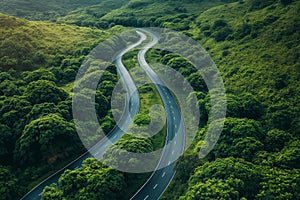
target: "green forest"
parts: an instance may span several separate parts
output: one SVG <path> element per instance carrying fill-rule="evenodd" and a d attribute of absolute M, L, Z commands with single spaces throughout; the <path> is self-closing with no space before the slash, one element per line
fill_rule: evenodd
<path fill-rule="evenodd" d="M 156 27 L 167 28 L 178 31 L 196 40 L 212 57 L 223 79 L 226 90 L 227 111 L 223 131 L 213 150 L 203 160 L 198 157 L 199 150 L 203 144 L 210 125 L 211 95 L 200 73 L 188 62 L 178 55 L 162 50 L 150 50 L 146 56 L 147 61 L 167 65 L 182 74 L 194 89 L 201 116 L 196 137 L 192 144 L 175 164 L 176 175 L 160 199 L 164 200 L 233 199 L 262 199 L 295 200 L 300 199 L 300 8 L 300 1 L 296 0 L 100 0 L 85 1 L 73 0 L 29 1 L 17 0 L 5 0 L 0 2 L 0 173 L 0 200 L 19 199 L 43 180 L 87 151 L 77 133 L 72 112 L 72 101 L 75 78 L 80 67 L 91 51 L 101 42 L 120 32 L 136 27 Z M 65 171 L 59 178 L 58 182 L 45 187 L 41 195 L 42 200 L 61 199 L 129 199 L 147 180 L 151 173 L 135 174 L 122 172 L 104 164 L 115 162 L 108 156 L 112 154 L 122 154 L 121 149 L 136 153 L 151 152 L 163 146 L 166 132 L 165 126 L 157 136 L 149 137 L 145 128 L 140 130 L 142 137 L 137 137 L 130 133 L 126 134 L 104 154 L 105 162 L 100 162 L 93 158 L 86 159 L 79 168 Z M 101 127 L 107 135 L 116 126 L 111 105 L 113 92 L 120 79 L 115 65 L 111 64 L 104 72 L 95 93 L 95 109 Z M 147 107 L 162 103 L 154 86 L 148 85 L 139 88 L 141 105 L 139 114 L 135 116 L 132 128 L 147 126 L 151 121 Z M 138 70 L 134 71 L 138 66 L 136 59 L 137 51 L 131 51 L 123 56 L 123 63 L 133 76 L 143 78 Z M 91 63 L 90 76 L 97 71 L 97 63 Z M 162 117 L 155 113 L 159 122 Z"/>

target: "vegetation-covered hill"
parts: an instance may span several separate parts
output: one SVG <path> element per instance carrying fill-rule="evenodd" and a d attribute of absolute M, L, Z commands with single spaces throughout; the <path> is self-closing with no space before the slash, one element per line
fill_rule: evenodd
<path fill-rule="evenodd" d="M 198 139 L 193 148 L 178 163 L 178 172 L 171 186 L 164 195 L 163 199 L 206 199 L 238 199 L 242 198 L 251 199 L 299 199 L 300 161 L 299 153 L 300 131 L 299 117 L 300 105 L 299 97 L 300 93 L 300 70 L 299 66 L 300 38 L 300 19 L 299 15 L 300 7 L 300 1 L 263 1 L 247 0 L 212 8 L 199 15 L 192 24 L 186 33 L 197 39 L 210 53 L 219 68 L 224 80 L 227 92 L 227 116 L 224 129 L 220 138 L 214 149 L 205 160 L 193 166 L 188 164 L 198 159 L 196 153 L 201 145 L 207 126 L 199 130 Z M 205 99 L 198 102 L 202 112 L 209 112 L 208 95 Z M 173 64 L 171 59 L 168 64 Z"/>
<path fill-rule="evenodd" d="M 101 28 L 105 28 L 109 27 L 109 23 L 98 20 L 105 15 L 121 7 L 129 1 L 129 0 L 105 0 L 100 3 L 95 5 L 77 9 L 69 13 L 65 16 L 58 19 L 56 21 L 60 23 L 75 24 L 79 26 L 91 26 Z"/>
<path fill-rule="evenodd" d="M 99 29 L 70 26 L 68 25 L 61 25 L 45 22 L 32 22 L 1 14 L 0 15 L 0 30 L 1 34 L 0 39 L 1 41 L 0 46 L 1 50 L 0 55 L 0 68 L 5 69 L 13 68 L 19 70 L 27 69 L 32 69 L 43 66 L 58 66 L 62 60 L 69 57 L 77 57 L 88 53 L 90 49 L 91 49 L 101 41 L 108 37 L 111 32 L 98 30 Z"/>
<path fill-rule="evenodd" d="M 96 45 L 114 33 L 124 29 L 119 27 L 104 31 L 93 28 L 88 28 L 65 25 L 60 25 L 47 22 L 33 22 L 5 15 L 0 14 L 1 49 L 0 58 L 0 188 L 0 199 L 19 199 L 27 191 L 44 178 L 69 162 L 85 150 L 77 135 L 72 117 L 72 96 L 71 87 L 81 63 L 85 56 Z M 110 70 L 106 72 L 107 79 L 104 84 L 99 85 L 100 90 L 96 94 L 97 103 L 95 104 L 99 119 L 110 130 L 114 124 L 109 115 L 103 119 L 108 114 L 111 90 L 118 79 L 113 65 Z"/>
<path fill-rule="evenodd" d="M 300 3 L 298 1 L 285 5 L 279 1 L 274 1 L 264 5 L 256 6 L 255 1 L 251 0 L 243 3 L 233 3 L 228 5 L 215 7 L 198 16 L 191 29 L 186 32 L 199 40 L 200 44 L 208 50 L 221 71 L 227 89 L 229 93 L 239 94 L 243 92 L 249 92 L 256 96 L 262 103 L 267 108 L 266 113 L 265 120 L 270 121 L 274 127 L 289 131 L 297 134 L 299 130 L 299 126 L 297 117 L 300 110 L 300 103 L 298 98 L 300 94 L 300 59 L 300 18 L 298 14 L 300 10 Z M 281 109 L 284 113 L 279 113 Z"/>
<path fill-rule="evenodd" d="M 118 5 L 111 0 L 99 1 L 84 4 L 64 17 L 53 20 L 57 23 L 27 21 L 4 15 L 0 15 L 1 34 L 0 71 L 0 199 L 17 199 L 36 183 L 42 176 L 59 167 L 68 158 L 77 155 L 83 148 L 76 135 L 71 112 L 72 107 L 70 86 L 85 55 L 99 42 L 124 28 L 114 25 L 135 26 L 155 26 L 166 27 L 181 31 L 197 40 L 210 54 L 218 66 L 227 90 L 227 115 L 223 132 L 213 151 L 205 159 L 199 160 L 197 153 L 203 142 L 210 120 L 210 95 L 201 77 L 184 59 L 164 51 L 151 51 L 147 59 L 169 65 L 183 74 L 195 89 L 202 117 L 196 139 L 190 149 L 181 157 L 176 166 L 177 175 L 161 199 L 300 199 L 300 100 L 300 60 L 300 2 L 296 0 L 185 0 L 181 1 L 141 0 L 119 1 Z M 44 190 L 43 198 L 102 198 L 119 199 L 126 196 L 122 194 L 137 186 L 146 177 L 117 172 L 91 159 L 84 162 L 83 167 L 63 174 L 59 183 Z M 110 95 L 118 78 L 112 65 L 105 77 L 104 81 L 100 83 L 96 96 L 100 122 L 107 132 L 115 125 L 109 110 Z M 141 149 L 152 150 L 155 140 L 148 139 L 140 140 L 127 135 L 117 144 L 133 151 L 137 151 L 134 147 L 143 144 Z M 24 12 L 22 16 L 29 18 L 37 13 Z M 51 19 L 46 12 L 42 11 L 41 19 Z M 132 57 L 124 62 L 135 66 Z M 69 5 L 68 11 L 78 7 Z M 29 7 L 19 2 L 17 6 Z M 98 183 L 98 179 L 106 180 Z M 57 9 L 50 6 L 49 10 Z M 74 25 L 61 25 L 65 23 Z"/>
<path fill-rule="evenodd" d="M 93 5 L 102 2 L 104 0 L 91 0 L 87 1 L 77 0 L 52 0 L 48 1 L 44 0 L 2 0 L 0 3 L 0 12 L 15 16 L 33 20 L 45 20 L 54 19 L 58 17 L 66 14 L 70 11 L 78 8 Z"/>
<path fill-rule="evenodd" d="M 185 30 L 188 26 L 188 21 L 184 20 L 186 18 L 193 18 L 194 14 L 198 14 L 214 6 L 223 4 L 227 1 L 221 0 L 212 1 L 204 0 L 186 0 L 182 1 L 176 0 L 159 1 L 145 0 L 131 0 L 118 9 L 115 9 L 103 16 L 103 8 L 101 4 L 77 10 L 62 18 L 58 19 L 58 22 L 62 22 L 80 24 L 84 26 L 95 26 L 101 28 L 106 28 L 114 25 L 135 26 L 139 27 L 148 26 L 164 26 L 169 25 L 170 28 Z"/>

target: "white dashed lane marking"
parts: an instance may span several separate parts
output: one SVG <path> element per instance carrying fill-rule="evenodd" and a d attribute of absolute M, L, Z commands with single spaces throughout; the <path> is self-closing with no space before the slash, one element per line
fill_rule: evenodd
<path fill-rule="evenodd" d="M 162 175 L 162 177 L 164 177 L 166 173 L 164 172 Z"/>
<path fill-rule="evenodd" d="M 153 188 L 154 189 L 156 189 L 158 185 L 157 183 Z"/>

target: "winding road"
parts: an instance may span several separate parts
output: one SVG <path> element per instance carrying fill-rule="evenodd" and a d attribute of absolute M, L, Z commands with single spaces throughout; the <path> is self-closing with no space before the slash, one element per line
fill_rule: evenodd
<path fill-rule="evenodd" d="M 176 172 L 174 169 L 175 162 L 179 156 L 183 154 L 185 146 L 185 131 L 184 124 L 180 110 L 180 109 L 173 94 L 155 72 L 151 68 L 146 61 L 145 56 L 148 50 L 154 46 L 158 41 L 158 37 L 153 33 L 145 29 L 139 29 L 146 33 L 154 39 L 142 49 L 139 52 L 137 58 L 140 65 L 144 70 L 154 84 L 163 102 L 166 114 L 167 122 L 167 136 L 166 136 L 164 149 L 157 167 L 158 170 L 155 170 L 146 182 L 134 195 L 130 200 L 157 200 L 165 191 L 172 180 Z M 144 34 L 140 32 L 137 33 L 144 37 Z"/>
<path fill-rule="evenodd" d="M 47 178 L 36 186 L 20 199 L 25 200 L 37 200 L 41 199 L 41 195 L 43 190 L 45 186 L 48 186 L 53 183 L 58 183 L 59 177 L 63 174 L 65 170 L 72 170 L 81 167 L 84 160 L 91 157 L 95 156 L 99 161 L 101 159 L 104 153 L 112 144 L 116 143 L 128 129 L 130 124 L 132 123 L 132 118 L 138 113 L 140 104 L 139 95 L 138 91 L 134 82 L 131 76 L 125 67 L 122 62 L 122 56 L 133 49 L 141 44 L 144 40 L 144 38 L 140 38 L 140 40 L 134 44 L 133 44 L 122 51 L 116 56 L 114 63 L 116 65 L 118 73 L 120 77 L 126 91 L 126 99 L 124 111 L 122 116 L 116 127 L 110 132 L 108 136 L 101 140 L 96 144 L 88 151 L 66 166 Z"/>
<path fill-rule="evenodd" d="M 61 174 L 63 174 L 65 170 L 70 169 L 70 170 L 78 168 L 82 165 L 82 161 L 94 155 L 97 159 L 101 159 L 105 151 L 113 144 L 117 142 L 128 129 L 134 115 L 138 113 L 140 104 L 139 97 L 134 81 L 122 62 L 122 56 L 126 53 L 138 46 L 147 39 L 147 35 L 152 37 L 152 41 L 142 48 L 139 52 L 137 57 L 139 64 L 149 77 L 154 84 L 163 102 L 166 114 L 167 122 L 167 132 L 164 149 L 156 169 L 151 175 L 146 182 L 134 195 L 131 199 L 134 200 L 157 200 L 164 193 L 174 176 L 176 172 L 174 169 L 176 159 L 183 153 L 185 145 L 185 131 L 184 124 L 180 110 L 175 97 L 165 84 L 151 68 L 145 60 L 145 55 L 149 49 L 153 47 L 158 41 L 158 37 L 150 31 L 145 29 L 139 29 L 137 32 L 140 37 L 139 41 L 125 49 L 117 55 L 114 63 L 116 66 L 127 95 L 125 109 L 123 114 L 118 124 L 107 137 L 100 141 L 87 152 L 62 169 L 57 172 L 46 179 L 26 194 L 22 199 L 25 200 L 36 200 L 40 199 L 44 187 L 53 183 L 57 182 Z"/>

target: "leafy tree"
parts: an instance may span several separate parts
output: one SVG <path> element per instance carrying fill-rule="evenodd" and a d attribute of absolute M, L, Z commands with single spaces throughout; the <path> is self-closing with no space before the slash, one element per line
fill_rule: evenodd
<path fill-rule="evenodd" d="M 226 179 L 225 180 L 212 178 L 204 182 L 200 182 L 190 188 L 186 194 L 186 195 L 181 197 L 180 200 L 194 200 L 203 199 L 207 200 L 214 199 L 242 199 L 237 188 L 241 188 L 244 184 L 241 180 L 237 179 L 230 178 Z"/>
<path fill-rule="evenodd" d="M 98 89 L 100 91 L 107 97 L 112 95 L 112 93 L 115 87 L 114 83 L 113 83 L 110 81 L 104 80 L 106 81 L 103 81 L 99 84 Z"/>
<path fill-rule="evenodd" d="M 75 80 L 77 72 L 76 70 L 71 68 L 68 68 L 64 70 L 63 73 L 63 81 L 66 83 L 68 83 Z"/>
<path fill-rule="evenodd" d="M 96 110 L 99 117 L 102 118 L 106 116 L 108 112 L 109 103 L 107 99 L 103 94 L 103 93 L 98 90 L 99 91 L 96 91 L 95 99 L 96 103 Z"/>
<path fill-rule="evenodd" d="M 106 133 L 109 133 L 114 127 L 115 126 L 115 122 L 113 118 L 109 115 L 105 116 L 101 121 L 101 126 L 102 130 Z"/>
<path fill-rule="evenodd" d="M 10 74 L 7 72 L 1 72 L 0 70 L 0 82 L 2 82 L 6 80 L 9 80 L 12 81 L 16 79 L 12 77 L 11 74 Z"/>
<path fill-rule="evenodd" d="M 14 81 L 6 80 L 0 83 L 0 95 L 3 96 L 9 96 L 20 95 L 20 91 Z"/>
<path fill-rule="evenodd" d="M 73 119 L 72 112 L 72 100 L 70 96 L 69 98 L 68 98 L 64 101 L 59 102 L 57 106 L 56 107 L 58 111 L 56 112 L 59 113 L 68 121 L 71 121 Z"/>
<path fill-rule="evenodd" d="M 31 123 L 30 122 L 39 118 L 47 115 L 53 113 L 58 113 L 59 111 L 58 107 L 57 109 L 54 103 L 49 103 L 45 102 L 47 103 L 36 104 L 32 107 L 31 111 L 26 115 L 27 121 L 26 125 L 27 124 Z"/>
<path fill-rule="evenodd" d="M 269 126 L 272 127 L 283 130 L 288 131 L 290 130 L 291 124 L 295 115 L 293 111 L 289 102 L 276 102 L 268 107 L 266 116 Z"/>
<path fill-rule="evenodd" d="M 54 200 L 52 199 L 62 200 L 63 192 L 63 191 L 58 189 L 56 184 L 51 184 L 50 186 L 46 186 L 43 190 L 42 196 L 41 199 L 44 200 Z"/>
<path fill-rule="evenodd" d="M 135 157 L 129 156 L 127 152 L 140 153 L 145 153 L 152 152 L 153 150 L 153 143 L 151 139 L 151 138 L 142 137 L 142 136 L 138 137 L 134 137 L 134 136 L 130 134 L 126 134 L 122 136 L 122 137 L 117 143 L 111 146 L 103 156 L 103 160 L 107 165 L 114 166 L 122 165 L 125 166 L 131 166 L 133 167 L 137 165 L 137 164 L 142 161 Z M 141 162 L 145 163 L 153 161 L 151 160 L 147 160 L 150 158 L 146 158 Z M 119 158 L 122 157 L 122 160 L 116 159 Z M 142 135 L 146 133 L 140 133 Z"/>
<path fill-rule="evenodd" d="M 30 82 L 26 89 L 25 94 L 30 102 L 34 104 L 42 103 L 47 102 L 52 102 L 56 104 L 64 100 L 68 97 L 68 94 L 63 90 L 56 86 L 55 83 L 48 81 L 44 80 L 40 80 L 38 81 Z"/>
<path fill-rule="evenodd" d="M 83 162 L 83 167 L 73 170 L 66 170 L 63 175 L 59 178 L 59 182 L 58 186 L 54 185 L 45 188 L 42 195 L 42 199 L 52 199 L 54 197 L 60 199 L 118 199 L 122 196 L 122 192 L 125 186 L 125 182 L 123 174 L 109 167 L 106 167 L 94 159 L 90 158 Z"/>
<path fill-rule="evenodd" d="M 26 126 L 20 138 L 19 143 L 16 149 L 16 161 L 21 162 L 21 164 L 26 164 L 30 163 L 35 164 L 41 161 L 45 161 L 49 163 L 53 163 L 57 161 L 58 158 L 71 154 L 69 153 L 78 152 L 78 146 L 79 146 L 75 132 L 74 125 L 70 123 L 65 121 L 60 115 L 56 114 L 50 114 L 32 121 Z"/>
<path fill-rule="evenodd" d="M 253 27 L 249 24 L 245 23 L 243 24 L 237 28 L 236 32 L 234 34 L 235 39 L 238 39 L 239 40 L 251 34 L 252 28 Z"/>
<path fill-rule="evenodd" d="M 261 175 L 256 166 L 249 162 L 247 162 L 242 159 L 238 159 L 231 157 L 223 159 L 217 159 L 213 162 L 208 162 L 201 166 L 196 169 L 194 175 L 190 178 L 189 183 L 189 188 L 187 194 L 188 199 L 197 199 L 202 198 L 202 194 L 204 199 L 219 198 L 231 199 L 242 198 L 253 199 L 258 192 L 260 188 L 259 183 L 261 179 Z"/>
<path fill-rule="evenodd" d="M 266 147 L 267 147 L 269 151 L 274 152 L 278 152 L 291 141 L 292 137 L 293 136 L 289 133 L 278 129 L 273 129 L 269 131 L 268 131 L 266 135 L 266 141 L 265 139 Z"/>
<path fill-rule="evenodd" d="M 188 66 L 189 65 L 190 65 L 186 60 L 180 57 L 177 57 L 170 59 L 167 64 L 169 66 L 175 69 L 175 70 L 179 70 L 180 68 L 184 68 Z"/>
<path fill-rule="evenodd" d="M 286 167 L 291 169 L 296 168 L 300 169 L 300 141 L 298 140 L 296 140 L 291 142 L 283 148 L 276 158 L 276 162 L 283 167 Z"/>
<path fill-rule="evenodd" d="M 167 65 L 170 60 L 174 58 L 179 58 L 179 56 L 175 54 L 170 53 L 166 51 L 161 51 L 161 56 L 163 57 L 159 60 L 164 64 Z"/>
<path fill-rule="evenodd" d="M 253 120 L 245 119 L 231 118 L 227 118 L 221 135 L 213 151 L 212 150 L 212 155 L 217 158 L 223 158 L 231 156 L 244 158 L 245 159 L 251 161 L 256 152 L 262 149 L 264 145 L 260 141 L 264 139 L 264 135 L 261 129 L 261 126 L 259 122 Z"/>
<path fill-rule="evenodd" d="M 199 72 L 195 72 L 195 73 L 190 74 L 187 79 L 195 91 L 197 91 L 207 93 L 208 91 L 207 87 L 204 80 L 203 79 L 200 73 Z"/>
<path fill-rule="evenodd" d="M 219 19 L 215 21 L 212 27 L 212 30 L 217 30 L 224 27 L 228 26 L 227 22 L 221 19 Z"/>
<path fill-rule="evenodd" d="M 288 199 L 292 200 L 293 199 L 298 199 L 300 198 L 300 194 L 299 190 L 300 186 L 300 171 L 295 169 L 293 170 L 284 170 L 276 168 L 264 168 L 263 171 L 263 179 L 260 184 L 261 185 L 261 189 L 259 193 L 256 197 L 258 199 L 274 199 L 279 200 Z"/>
<path fill-rule="evenodd" d="M 239 95 L 240 99 L 241 113 L 240 117 L 244 117 L 252 119 L 256 119 L 256 120 L 260 118 L 265 114 L 264 112 L 264 108 L 262 104 L 253 94 L 246 92 Z"/>
<path fill-rule="evenodd" d="M 14 174 L 12 172 L 10 168 L 6 167 L 0 165 L 0 195 L 1 199 L 16 199 L 18 198 L 19 188 L 17 185 L 17 181 L 18 181 Z"/>
<path fill-rule="evenodd" d="M 0 101 L 0 116 L 2 116 L 0 119 L 0 123 L 5 124 L 10 127 L 16 129 L 22 130 L 23 128 L 26 124 L 26 120 L 25 116 L 30 112 L 32 106 L 30 102 L 27 101 L 25 97 L 19 96 L 13 96 L 15 97 L 10 97 L 6 98 L 2 101 Z"/>
<path fill-rule="evenodd" d="M 245 92 L 237 95 L 231 93 L 227 93 L 226 96 L 226 103 L 227 107 L 226 114 L 227 117 L 236 118 L 245 118 L 258 120 L 262 118 L 265 114 L 265 110 L 261 103 L 255 96 L 250 93 Z M 210 101 L 210 96 L 209 93 L 205 99 L 206 104 L 206 108 L 208 112 L 211 110 Z"/>
<path fill-rule="evenodd" d="M 137 114 L 134 118 L 134 123 L 138 125 L 139 126 L 146 126 L 150 124 L 151 120 L 150 116 L 147 114 Z"/>
<path fill-rule="evenodd" d="M 230 94 L 232 93 L 228 93 L 227 95 L 226 93 L 226 101 L 227 105 L 226 116 L 229 117 L 234 117 L 238 118 L 241 117 L 241 99 L 236 95 Z"/>
<path fill-rule="evenodd" d="M 214 34 L 214 38 L 216 42 L 218 42 L 225 41 L 228 36 L 233 32 L 231 28 L 227 27 L 223 28 L 219 30 Z"/>
<path fill-rule="evenodd" d="M 41 51 L 36 51 L 33 56 L 32 60 L 34 63 L 42 65 L 46 63 L 46 55 Z"/>

